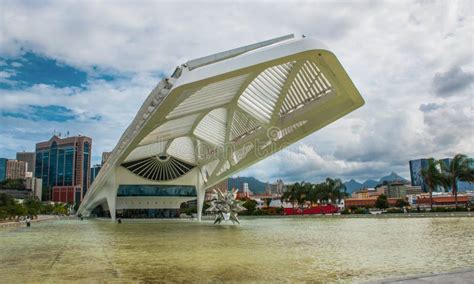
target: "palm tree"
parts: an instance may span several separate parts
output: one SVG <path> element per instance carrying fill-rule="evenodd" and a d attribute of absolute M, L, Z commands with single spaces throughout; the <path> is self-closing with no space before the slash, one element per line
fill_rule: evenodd
<path fill-rule="evenodd" d="M 312 188 L 313 187 L 311 183 L 302 181 L 299 185 L 298 192 L 298 197 L 297 199 L 302 211 L 302 213 L 303 215 L 304 205 L 308 199 L 309 200 L 309 194 Z"/>
<path fill-rule="evenodd" d="M 294 212 L 295 204 L 298 203 L 299 195 L 299 191 L 300 185 L 297 181 L 297 183 L 290 185 L 287 191 L 285 191 L 281 197 L 281 201 L 284 202 L 289 202 L 292 204 L 293 210 Z"/>
<path fill-rule="evenodd" d="M 337 179 L 326 178 L 325 183 L 326 188 L 328 197 L 326 198 L 331 199 L 331 203 L 335 203 L 338 200 L 340 200 L 345 196 L 346 188 L 342 181 L 340 179 L 336 178 Z"/>
<path fill-rule="evenodd" d="M 465 155 L 461 154 L 457 154 L 451 161 L 447 166 L 444 162 L 440 162 L 445 180 L 445 187 L 451 188 L 453 193 L 455 197 L 455 204 L 456 208 L 458 207 L 458 203 L 457 194 L 458 190 L 457 181 L 463 181 L 471 183 L 474 182 L 474 169 L 471 168 L 470 165 L 471 160 Z"/>
<path fill-rule="evenodd" d="M 432 211 L 433 205 L 432 191 L 438 186 L 445 186 L 446 182 L 446 180 L 441 172 L 439 171 L 438 166 L 440 163 L 433 158 L 429 158 L 427 167 L 421 170 L 421 174 L 429 190 L 430 198 L 430 208 Z"/>

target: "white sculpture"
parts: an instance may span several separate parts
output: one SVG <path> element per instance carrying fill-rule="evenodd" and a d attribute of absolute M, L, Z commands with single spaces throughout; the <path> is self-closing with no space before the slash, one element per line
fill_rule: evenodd
<path fill-rule="evenodd" d="M 213 189 L 213 198 L 210 202 L 210 207 L 205 211 L 217 213 L 214 224 L 220 224 L 223 220 L 227 222 L 229 219 L 233 223 L 240 223 L 237 217 L 239 212 L 246 210 L 242 205 L 245 201 L 236 200 L 237 193 L 237 189 L 224 193 L 220 191 Z"/>

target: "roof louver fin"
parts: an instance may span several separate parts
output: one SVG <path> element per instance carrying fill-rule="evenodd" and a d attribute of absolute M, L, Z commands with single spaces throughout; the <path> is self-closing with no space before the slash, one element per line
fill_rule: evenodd
<path fill-rule="evenodd" d="M 194 134 L 199 138 L 213 145 L 220 146 L 224 145 L 225 141 L 226 126 L 227 116 L 227 109 L 220 108 L 214 110 L 210 112 L 202 119 L 194 130 Z"/>
<path fill-rule="evenodd" d="M 221 81 L 207 85 L 193 93 L 168 114 L 166 118 L 168 119 L 211 108 L 223 105 L 231 101 L 237 93 L 243 83 L 250 74 L 245 74 L 240 76 L 234 77 Z"/>
<path fill-rule="evenodd" d="M 238 111 L 234 111 L 231 127 L 231 131 L 229 139 L 232 142 L 236 141 L 252 133 L 260 128 L 260 126 L 255 120 L 250 117 L 245 115 Z"/>
<path fill-rule="evenodd" d="M 254 117 L 259 121 L 263 123 L 268 123 L 270 120 L 279 97 L 290 72 L 295 62 L 294 61 L 270 67 L 266 69 L 257 76 L 247 87 L 239 98 L 238 101 L 238 106 Z"/>
<path fill-rule="evenodd" d="M 323 96 L 332 92 L 332 85 L 314 62 L 307 60 L 298 71 L 288 90 L 284 101 L 279 112 L 280 116 L 282 116 L 295 110 L 316 99 L 323 97 Z"/>

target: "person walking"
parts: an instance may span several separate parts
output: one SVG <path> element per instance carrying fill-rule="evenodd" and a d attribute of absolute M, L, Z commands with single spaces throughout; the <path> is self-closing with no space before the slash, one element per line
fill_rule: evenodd
<path fill-rule="evenodd" d="M 30 216 L 27 216 L 25 222 L 27 227 L 30 227 L 31 225 L 31 220 Z"/>

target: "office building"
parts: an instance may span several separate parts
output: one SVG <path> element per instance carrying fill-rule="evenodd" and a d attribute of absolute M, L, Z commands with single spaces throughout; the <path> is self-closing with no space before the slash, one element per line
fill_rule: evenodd
<path fill-rule="evenodd" d="M 219 191 L 224 194 L 228 192 L 228 179 L 225 179 L 211 188 L 206 191 L 205 200 L 210 200 L 213 198 L 214 194 L 214 190 Z"/>
<path fill-rule="evenodd" d="M 99 173 L 99 172 L 102 167 L 102 165 L 101 164 L 97 164 L 95 165 L 91 168 L 90 183 L 91 185 L 95 179 Z"/>
<path fill-rule="evenodd" d="M 411 160 L 409 161 L 410 169 L 411 185 L 414 186 L 421 186 L 422 191 L 424 192 L 428 192 L 428 189 L 423 178 L 421 171 L 426 168 L 428 167 L 428 159 L 419 159 L 415 160 Z"/>
<path fill-rule="evenodd" d="M 25 179 L 26 171 L 26 163 L 22 161 L 14 160 L 7 160 L 6 165 L 6 179 Z"/>
<path fill-rule="evenodd" d="M 42 179 L 43 196 L 48 200 L 59 202 L 77 203 L 81 202 L 90 185 L 90 175 L 92 143 L 92 139 L 85 136 L 78 136 L 63 138 L 54 135 L 50 140 L 36 144 L 36 158 L 35 177 Z"/>
<path fill-rule="evenodd" d="M 7 159 L 5 158 L 0 158 L 0 182 L 5 180 L 6 178 L 6 171 Z"/>
<path fill-rule="evenodd" d="M 104 164 L 111 154 L 113 152 L 103 152 L 102 154 L 102 158 L 101 165 L 105 165 Z"/>
<path fill-rule="evenodd" d="M 28 152 L 22 151 L 24 152 L 17 152 L 16 155 L 16 160 L 25 162 L 26 164 L 26 172 L 31 172 L 34 176 L 35 164 L 35 152 Z"/>
<path fill-rule="evenodd" d="M 271 189 L 271 193 L 277 195 L 282 195 L 285 189 L 285 185 L 282 179 L 278 179 L 274 184 L 273 182 Z"/>
<path fill-rule="evenodd" d="M 406 194 L 407 194 L 407 190 L 406 186 L 402 183 L 395 182 L 390 184 L 389 184 L 386 189 L 387 194 L 386 194 L 388 198 L 395 198 L 400 199 L 405 198 Z"/>
<path fill-rule="evenodd" d="M 32 191 L 34 197 L 39 200 L 42 200 L 42 180 L 39 178 L 31 177 L 27 177 L 25 180 L 25 188 Z"/>

